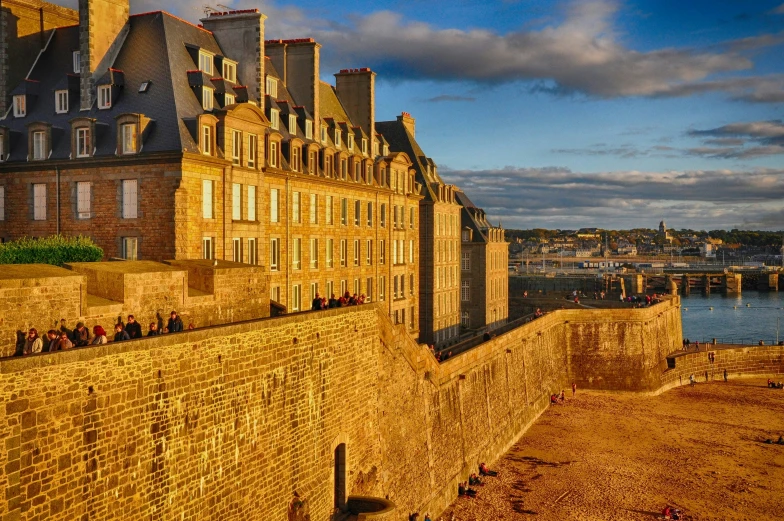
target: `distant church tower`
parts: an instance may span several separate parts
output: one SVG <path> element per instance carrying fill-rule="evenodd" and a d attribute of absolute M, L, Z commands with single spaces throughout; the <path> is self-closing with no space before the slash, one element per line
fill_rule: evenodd
<path fill-rule="evenodd" d="M 659 224 L 659 233 L 663 235 L 666 235 L 667 230 L 666 223 L 662 220 Z"/>

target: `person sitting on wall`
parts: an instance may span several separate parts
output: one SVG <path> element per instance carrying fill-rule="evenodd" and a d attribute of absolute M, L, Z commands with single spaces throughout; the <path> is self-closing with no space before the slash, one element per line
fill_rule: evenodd
<path fill-rule="evenodd" d="M 540 317 L 543 316 L 543 313 L 540 308 L 537 308 L 534 315 L 536 319 Z"/>
<path fill-rule="evenodd" d="M 490 470 L 485 464 L 484 462 L 483 462 L 479 464 L 479 471 L 480 475 L 485 476 L 489 476 L 494 477 L 498 475 L 499 474 L 495 471 Z"/>
<path fill-rule="evenodd" d="M 169 332 L 179 332 L 183 331 L 184 327 L 183 321 L 176 311 L 172 311 L 170 314 L 170 317 L 168 321 L 167 328 Z"/>
<path fill-rule="evenodd" d="M 192 330 L 196 328 L 195 324 L 192 322 L 190 322 L 188 326 L 188 330 Z"/>
<path fill-rule="evenodd" d="M 81 347 L 86 346 L 90 344 L 90 335 L 89 331 L 82 322 L 78 322 L 73 332 L 72 340 L 75 347 Z"/>
<path fill-rule="evenodd" d="M 489 331 L 486 331 L 483 336 L 483 341 L 488 341 L 491 339 L 491 335 Z"/>
<path fill-rule="evenodd" d="M 93 329 L 93 333 L 94 337 L 90 345 L 99 345 L 108 343 L 108 340 L 106 336 L 106 333 L 103 327 L 99 325 L 95 325 Z"/>
<path fill-rule="evenodd" d="M 365 294 L 361 294 L 359 297 L 358 304 L 360 304 L 361 305 L 366 303 L 367 298 Z"/>
<path fill-rule="evenodd" d="M 322 301 L 319 293 L 316 293 L 315 297 L 312 302 L 311 310 L 313 311 L 317 311 L 322 309 Z"/>
<path fill-rule="evenodd" d="M 125 331 L 129 334 L 130 339 L 141 338 L 142 336 L 142 330 L 141 326 L 135 319 L 134 315 L 130 314 L 128 316 L 128 321 L 125 327 Z"/>
<path fill-rule="evenodd" d="M 57 350 L 67 350 L 72 348 L 73 344 L 65 330 L 60 332 L 59 341 L 57 346 Z"/>
<path fill-rule="evenodd" d="M 329 297 L 328 306 L 330 309 L 338 307 L 338 301 L 336 298 L 334 293 L 332 293 L 330 299 Z"/>
<path fill-rule="evenodd" d="M 156 336 L 160 334 L 158 330 L 157 325 L 154 321 L 149 324 L 149 330 L 147 334 L 148 338 L 150 336 Z"/>
<path fill-rule="evenodd" d="M 115 325 L 115 332 L 113 340 L 115 342 L 129 340 L 130 337 L 127 332 L 123 328 L 123 324 L 119 323 Z"/>
<path fill-rule="evenodd" d="M 42 352 L 43 346 L 43 341 L 38 333 L 36 328 L 29 329 L 27 338 L 24 345 L 24 355 L 28 355 Z"/>
<path fill-rule="evenodd" d="M 49 330 L 47 333 L 47 341 L 44 346 L 43 352 L 52 352 L 56 350 L 57 344 L 59 341 L 59 333 L 55 330 Z"/>

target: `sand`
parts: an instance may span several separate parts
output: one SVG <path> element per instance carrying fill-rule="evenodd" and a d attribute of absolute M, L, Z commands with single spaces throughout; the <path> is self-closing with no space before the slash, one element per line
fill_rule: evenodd
<path fill-rule="evenodd" d="M 681 387 L 654 397 L 579 391 L 573 400 L 569 391 L 565 405 L 551 406 L 522 438 L 502 459 L 491 465 L 500 477 L 486 477 L 476 499 L 458 498 L 443 516 L 443 520 L 474 521 L 520 520 L 525 519 L 562 521 L 655 520 L 667 503 L 682 508 L 687 520 L 784 520 L 784 445 L 766 445 L 763 440 L 784 435 L 784 390 L 766 389 L 766 380 L 748 379 Z"/>

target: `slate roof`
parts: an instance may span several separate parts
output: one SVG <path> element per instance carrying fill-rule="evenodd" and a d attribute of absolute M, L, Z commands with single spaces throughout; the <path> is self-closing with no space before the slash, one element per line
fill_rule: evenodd
<path fill-rule="evenodd" d="M 70 120 L 79 117 L 96 118 L 95 157 L 115 155 L 116 146 L 116 116 L 127 113 L 140 113 L 152 119 L 154 123 L 143 145 L 144 153 L 172 151 L 198 152 L 198 145 L 185 123 L 204 113 L 200 97 L 189 84 L 189 72 L 199 68 L 191 51 L 198 47 L 220 56 L 223 52 L 211 32 L 161 11 L 130 16 L 129 32 L 111 68 L 123 74 L 112 73 L 114 77 L 122 76 L 123 87 L 110 109 L 100 110 L 95 102 L 90 110 L 79 111 L 79 90 L 69 91 L 69 111 L 65 114 L 56 114 L 54 91 L 65 88 L 69 75 L 73 78 L 72 52 L 79 50 L 79 28 L 75 26 L 56 29 L 49 44 L 30 73 L 29 79 L 39 81 L 39 95 L 32 104 L 29 99 L 26 117 L 15 118 L 11 111 L 0 125 L 10 128 L 13 139 L 9 161 L 27 161 L 27 124 L 43 121 L 52 125 L 52 159 L 68 159 L 70 155 Z M 138 92 L 142 82 L 150 82 L 150 88 L 144 93 Z M 213 78 L 220 76 L 221 71 L 214 70 Z M 243 78 L 237 77 L 237 84 L 242 85 Z"/>
<path fill-rule="evenodd" d="M 456 198 L 463 208 L 461 210 L 461 223 L 462 227 L 470 227 L 474 232 L 472 236 L 472 242 L 488 242 L 486 231 L 494 227 L 487 219 L 484 210 L 474 205 L 474 204 L 462 190 L 456 190 L 455 194 Z"/>

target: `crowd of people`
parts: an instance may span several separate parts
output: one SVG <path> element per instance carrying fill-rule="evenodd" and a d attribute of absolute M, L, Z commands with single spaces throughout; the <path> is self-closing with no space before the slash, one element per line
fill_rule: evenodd
<path fill-rule="evenodd" d="M 767 383 L 768 388 L 780 389 L 784 389 L 784 383 L 780 381 L 776 382 L 768 378 Z"/>
<path fill-rule="evenodd" d="M 486 485 L 480 476 L 485 477 L 496 477 L 498 473 L 489 469 L 483 461 L 478 467 L 478 473 L 473 473 L 469 476 L 467 481 L 461 482 L 458 485 L 458 496 L 460 497 L 475 498 L 477 495 L 477 491 L 474 487 Z"/>
<path fill-rule="evenodd" d="M 311 310 L 314 311 L 365 304 L 366 302 L 366 297 L 364 294 L 358 295 L 355 292 L 352 296 L 347 290 L 342 297 L 336 298 L 334 292 L 329 299 L 323 297 L 318 293 L 316 293 L 315 297 L 312 301 Z"/>
<path fill-rule="evenodd" d="M 30 328 L 26 334 L 22 331 L 17 331 L 16 347 L 14 356 L 22 356 L 39 353 L 59 351 L 90 346 L 110 343 L 106 330 L 100 325 L 93 326 L 92 331 L 81 321 L 77 322 L 76 327 L 71 330 L 67 325 L 67 320 L 62 318 L 59 329 L 49 329 L 44 336 L 40 336 L 36 328 Z M 185 329 L 183 321 L 176 311 L 172 311 L 165 327 L 160 328 L 157 322 L 150 322 L 146 335 L 144 335 L 141 324 L 137 322 L 133 314 L 127 315 L 127 322 L 123 323 L 121 318 L 114 328 L 114 334 L 110 342 L 117 342 L 141 338 L 147 336 L 180 332 Z M 188 326 L 189 331 L 196 328 L 192 321 Z"/>

